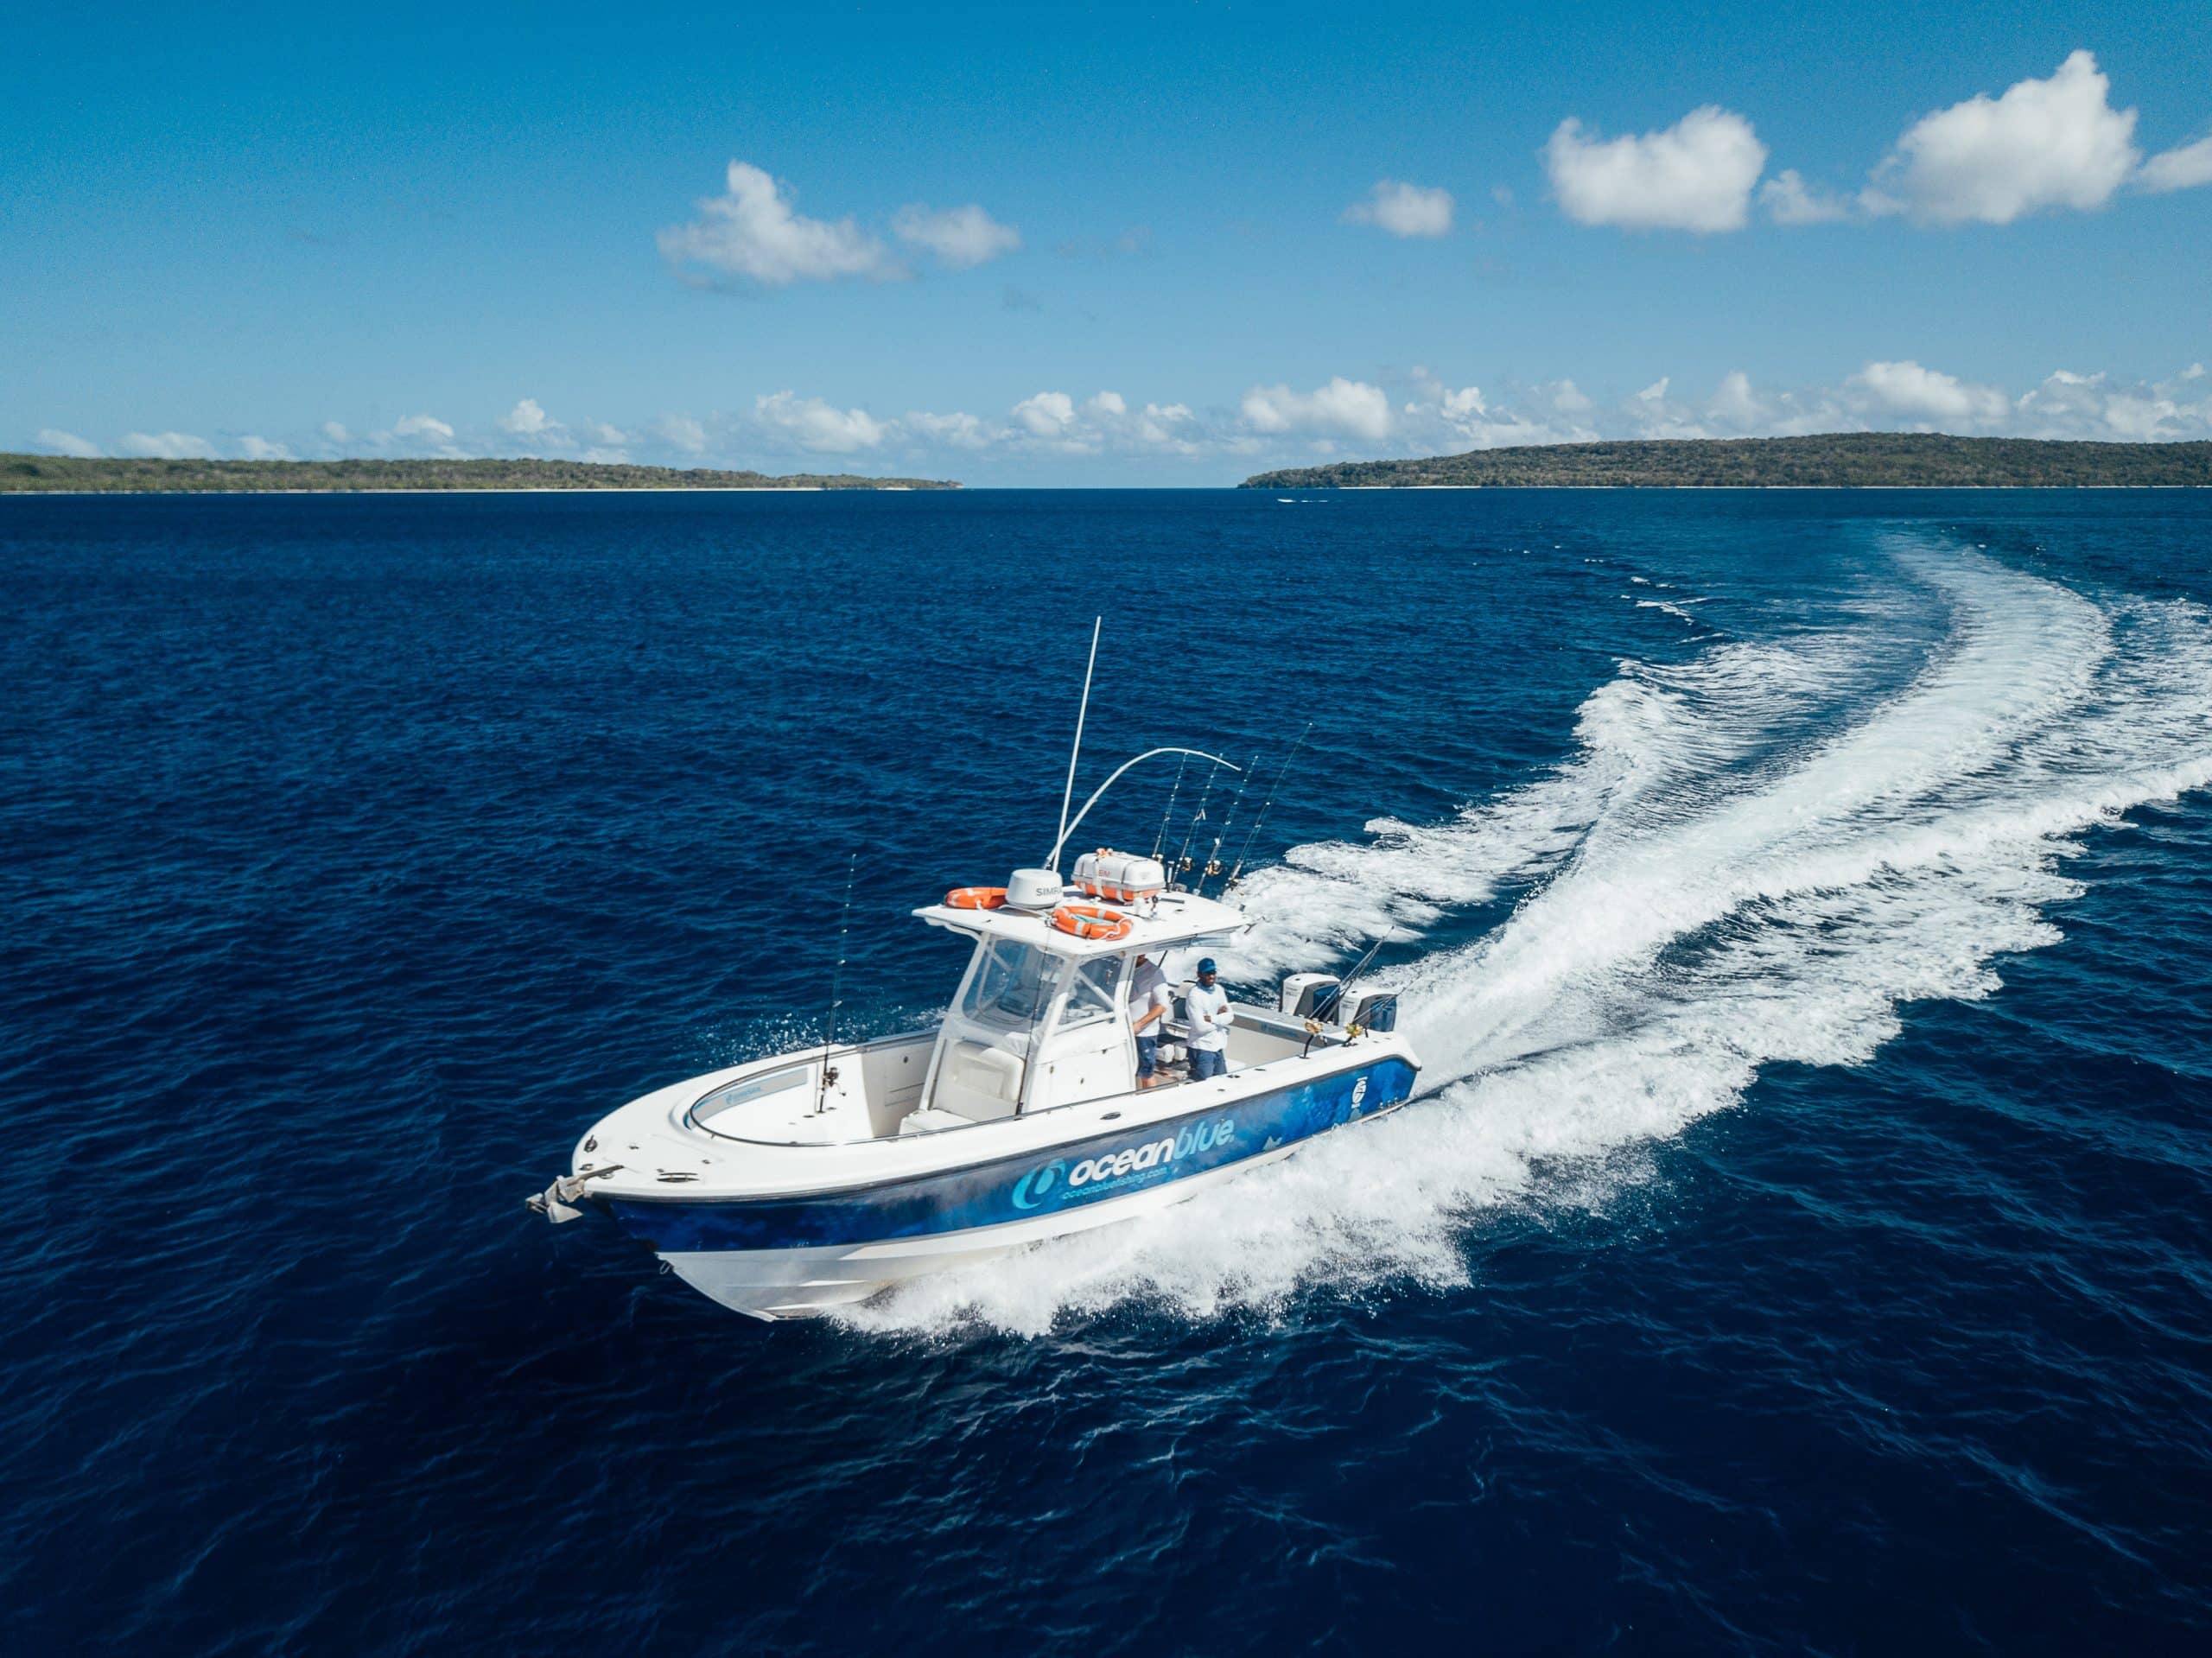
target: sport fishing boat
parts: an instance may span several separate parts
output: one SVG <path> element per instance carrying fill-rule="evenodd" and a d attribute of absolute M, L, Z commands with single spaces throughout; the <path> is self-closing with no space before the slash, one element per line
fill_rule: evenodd
<path fill-rule="evenodd" d="M 1324 975 L 1293 975 L 1273 1007 L 1231 1003 L 1224 1076 L 1190 1082 L 1174 1054 L 1190 1030 L 1172 1014 L 1157 1085 L 1139 1089 L 1128 986 L 1137 956 L 1174 964 L 1229 943 L 1246 923 L 1231 905 L 1169 887 L 1160 862 L 1102 850 L 1077 860 L 1071 886 L 1050 869 L 1017 870 L 1006 887 L 960 888 L 913 914 L 974 941 L 971 961 L 940 1026 L 847 1045 L 823 1045 L 702 1075 L 641 1096 L 599 1121 L 576 1146 L 571 1171 L 531 1204 L 556 1221 L 601 1205 L 689 1283 L 725 1306 L 768 1319 L 801 1316 L 862 1299 L 900 1280 L 1150 1212 L 1291 1153 L 1319 1133 L 1385 1113 L 1410 1096 L 1418 1067 L 1387 993 L 1347 994 Z"/>
<path fill-rule="evenodd" d="M 1322 974 L 1291 975 L 1268 1006 L 1230 1002 L 1224 1020 L 1206 998 L 1207 1032 L 1193 1032 L 1186 981 L 1159 1023 L 1157 1070 L 1141 1080 L 1135 1002 L 1140 956 L 1174 983 L 1207 951 L 1229 946 L 1248 924 L 1235 905 L 1202 892 L 1218 864 L 1207 859 L 1186 891 L 1160 860 L 1102 848 L 1077 858 L 1069 880 L 1057 868 L 1067 838 L 1117 778 L 1161 748 L 1117 769 L 1063 830 L 1044 867 L 1015 869 L 1005 886 L 960 886 L 912 914 L 973 942 L 969 962 L 949 1009 L 936 1026 L 861 1042 L 823 1044 L 715 1071 L 645 1094 L 601 1119 L 576 1144 L 569 1171 L 529 1203 L 556 1223 L 595 1208 L 608 1213 L 690 1284 L 723 1305 L 768 1320 L 815 1314 L 864 1299 L 899 1281 L 1158 1210 L 1294 1152 L 1318 1134 L 1386 1113 L 1411 1096 L 1419 1062 L 1395 1027 L 1395 997 Z M 1192 1081 L 1190 1043 L 1209 1049 L 1225 1035 L 1224 1071 Z"/>

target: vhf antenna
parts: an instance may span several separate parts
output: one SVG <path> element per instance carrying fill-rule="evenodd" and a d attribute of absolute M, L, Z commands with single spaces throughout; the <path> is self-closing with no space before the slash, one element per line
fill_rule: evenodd
<path fill-rule="evenodd" d="M 832 995 L 826 1020 L 824 1051 L 815 1115 L 822 1115 L 826 1109 L 826 1093 L 837 1079 L 837 1068 L 830 1062 L 834 1052 L 836 1028 L 842 1003 L 842 973 L 846 962 L 850 908 L 857 859 L 856 850 L 849 855 L 849 872 L 841 919 L 837 958 L 833 971 Z"/>
<path fill-rule="evenodd" d="M 1303 746 L 1313 727 L 1313 722 L 1309 721 L 1280 767 L 1268 795 L 1230 873 L 1224 889 L 1233 886 L 1238 880 L 1249 854 L 1264 823 L 1288 767 Z"/>
<path fill-rule="evenodd" d="M 1057 871 L 1058 853 L 1068 834 L 1068 816 L 1080 750 L 1103 616 L 1096 619 L 1073 745 L 1068 770 L 1063 804 L 1052 863 L 1052 868 Z"/>

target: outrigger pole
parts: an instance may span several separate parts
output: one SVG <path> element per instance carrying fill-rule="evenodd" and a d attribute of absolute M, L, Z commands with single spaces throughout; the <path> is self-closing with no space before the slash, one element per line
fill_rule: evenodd
<path fill-rule="evenodd" d="M 1103 616 L 1096 619 L 1077 722 L 1064 794 L 1063 806 L 1052 852 L 1047 867 L 1057 873 L 1059 851 L 1069 832 L 1068 816 L 1082 740 L 1103 619 Z"/>

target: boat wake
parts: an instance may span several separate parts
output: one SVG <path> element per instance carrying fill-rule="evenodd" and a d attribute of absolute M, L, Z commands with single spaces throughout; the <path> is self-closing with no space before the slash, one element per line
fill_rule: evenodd
<path fill-rule="evenodd" d="M 1376 821 L 1361 842 L 1302 846 L 1243 888 L 1256 928 L 1236 962 L 1244 982 L 1333 962 L 1389 924 L 1432 940 L 1429 951 L 1376 981 L 1397 988 L 1433 1097 L 1166 1213 L 916 1284 L 849 1317 L 864 1326 L 927 1331 L 973 1324 L 1037 1333 L 1061 1316 L 1139 1300 L 1202 1317 L 1235 1307 L 1273 1308 L 1302 1288 L 1465 1283 L 1470 1229 L 1504 1206 L 1587 1210 L 1633 1178 L 1642 1148 L 1740 1100 L 1764 1066 L 1864 1064 L 1898 1030 L 1904 1001 L 1986 997 L 1999 987 L 1995 957 L 2058 942 L 2050 908 L 2079 890 L 2062 871 L 2082 833 L 2132 809 L 2212 784 L 2212 616 L 2196 604 L 2091 596 L 1972 551 L 1902 537 L 1887 549 L 1896 577 L 1866 597 L 1850 627 L 1774 644 L 1718 638 L 1684 665 L 1626 664 L 1581 707 L 1573 754 L 1550 773 L 1436 824 Z M 1468 943 L 1447 942 L 1453 915 L 1519 895 L 1508 920 Z"/>

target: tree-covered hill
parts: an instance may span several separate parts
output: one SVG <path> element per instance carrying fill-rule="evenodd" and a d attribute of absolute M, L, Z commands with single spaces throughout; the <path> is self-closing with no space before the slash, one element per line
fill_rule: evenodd
<path fill-rule="evenodd" d="M 1516 447 L 1427 459 L 1350 462 L 1269 472 L 1245 480 L 1244 488 L 1478 486 L 1505 487 L 2054 487 L 2212 486 L 2212 441 L 2133 443 L 1960 437 L 1926 434 L 1853 433 L 1767 439 L 1658 440 Z"/>
<path fill-rule="evenodd" d="M 0 492 L 143 492 L 706 489 L 950 489 L 959 486 L 948 481 L 839 474 L 766 475 L 756 472 L 674 468 L 553 460 L 352 460 L 308 461 L 86 459 L 0 453 Z"/>

